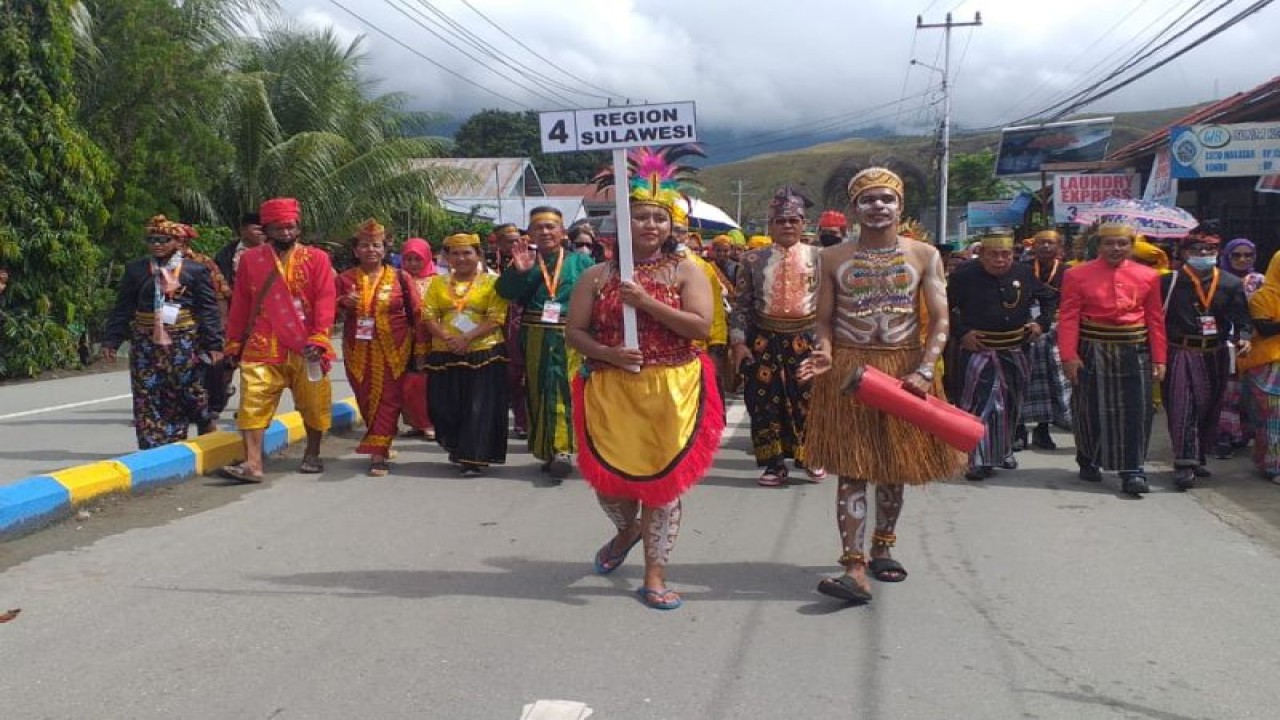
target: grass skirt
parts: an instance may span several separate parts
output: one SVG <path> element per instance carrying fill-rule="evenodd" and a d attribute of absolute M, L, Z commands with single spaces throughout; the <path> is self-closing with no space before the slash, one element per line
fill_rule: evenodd
<path fill-rule="evenodd" d="M 832 369 L 816 378 L 807 429 L 806 450 L 809 466 L 824 468 L 838 475 L 888 485 L 922 484 L 955 476 L 966 466 L 966 455 L 914 426 L 841 394 L 841 385 L 854 369 L 867 365 L 899 378 L 918 366 L 923 354 L 921 349 L 874 349 L 836 346 L 833 353 Z"/>

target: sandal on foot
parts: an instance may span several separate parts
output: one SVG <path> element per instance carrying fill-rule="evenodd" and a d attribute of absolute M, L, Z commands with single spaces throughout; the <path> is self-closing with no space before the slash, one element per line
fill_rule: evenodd
<path fill-rule="evenodd" d="M 257 484 L 264 482 L 264 475 L 261 473 L 253 473 L 245 464 L 241 463 L 232 465 L 224 466 L 217 471 L 220 476 L 240 482 Z"/>
<path fill-rule="evenodd" d="M 382 460 L 378 461 L 371 461 L 368 470 L 368 476 L 373 477 L 383 477 L 388 475 L 390 471 L 390 466 L 387 460 Z"/>
<path fill-rule="evenodd" d="M 618 553 L 611 553 L 616 538 L 612 538 L 599 549 L 594 558 L 594 570 L 596 574 L 605 575 L 612 573 L 624 562 L 631 549 L 642 539 L 639 535 Z"/>
<path fill-rule="evenodd" d="M 304 456 L 298 468 L 298 473 L 309 474 L 318 474 L 324 471 L 323 461 L 317 456 Z"/>
<path fill-rule="evenodd" d="M 804 469 L 809 480 L 814 483 L 818 483 L 824 480 L 827 476 L 827 471 L 822 467 L 811 467 L 806 465 Z"/>
<path fill-rule="evenodd" d="M 897 561 L 891 558 L 872 558 L 869 563 L 868 569 L 872 576 L 879 581 L 884 582 L 902 582 L 908 575 L 906 569 Z"/>
<path fill-rule="evenodd" d="M 837 577 L 826 577 L 821 580 L 817 587 L 818 592 L 825 595 L 853 603 L 864 604 L 872 600 L 872 593 L 860 587 L 850 575 L 841 575 Z"/>
<path fill-rule="evenodd" d="M 682 606 L 682 599 L 676 592 L 667 588 L 653 589 L 646 587 L 639 587 L 636 592 L 644 604 L 650 608 L 660 610 L 673 610 Z"/>
<path fill-rule="evenodd" d="M 766 469 L 762 475 L 757 479 L 757 484 L 764 487 L 776 487 L 786 485 L 788 478 L 788 474 L 786 468 L 777 468 L 771 467 Z"/>

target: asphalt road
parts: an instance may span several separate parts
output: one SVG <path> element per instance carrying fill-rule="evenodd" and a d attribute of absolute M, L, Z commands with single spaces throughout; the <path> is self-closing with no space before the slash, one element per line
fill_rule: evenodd
<path fill-rule="evenodd" d="M 600 720 L 772 718 L 1275 718 L 1280 629 L 1273 617 L 1280 580 L 1278 488 L 1248 476 L 1243 458 L 1218 464 L 1209 488 L 1174 493 L 1166 476 L 1153 474 L 1155 492 L 1140 501 L 1074 479 L 1068 435 L 1056 453 L 1021 453 L 1024 468 L 981 483 L 952 483 L 908 491 L 896 555 L 912 573 L 899 585 L 877 584 L 869 607 L 845 607 L 813 592 L 820 575 L 835 570 L 834 483 L 756 488 L 739 404 L 729 418 L 736 423 L 712 472 L 685 500 L 685 523 L 668 577 L 687 603 L 669 614 L 644 608 L 632 594 L 640 579 L 638 556 L 610 577 L 593 576 L 589 559 L 612 530 L 581 479 L 545 486 L 526 454 L 484 478 L 461 480 L 437 449 L 419 440 L 402 446 L 391 477 L 366 478 L 351 436 L 327 441 L 328 471 L 320 477 L 289 474 L 297 456 L 276 460 L 269 484 L 248 490 L 204 477 L 168 491 L 103 506 L 91 517 L 0 545 L 0 608 L 23 608 L 16 620 L 0 626 L 0 718 L 520 718 L 522 704 L 553 698 L 584 702 Z M 129 443 L 118 422 L 77 422 L 76 453 Z M 43 438 L 31 434 L 0 437 L 7 458 L 22 451 Z M 1159 429 L 1154 456 L 1166 453 Z"/>

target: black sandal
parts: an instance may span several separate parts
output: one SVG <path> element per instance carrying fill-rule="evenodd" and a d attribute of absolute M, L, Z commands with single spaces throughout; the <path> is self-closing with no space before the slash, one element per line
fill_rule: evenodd
<path fill-rule="evenodd" d="M 317 456 L 304 456 L 297 471 L 304 474 L 316 474 L 323 473 L 324 469 L 323 461 Z"/>
<path fill-rule="evenodd" d="M 872 600 L 872 594 L 858 586 L 855 580 L 850 575 L 841 575 L 837 577 L 824 577 L 817 586 L 817 591 L 822 594 L 856 604 L 866 604 Z"/>
<path fill-rule="evenodd" d="M 883 582 L 901 582 L 907 578 L 908 574 L 905 568 L 897 561 L 891 558 L 872 558 L 869 563 L 868 569 L 872 576 L 877 580 Z"/>

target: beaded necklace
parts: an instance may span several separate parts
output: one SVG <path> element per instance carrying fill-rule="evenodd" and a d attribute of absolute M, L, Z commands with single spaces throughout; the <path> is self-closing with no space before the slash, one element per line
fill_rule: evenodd
<path fill-rule="evenodd" d="M 842 266 L 840 272 L 841 283 L 848 294 L 848 298 L 841 308 L 846 314 L 855 317 L 866 317 L 878 314 L 910 314 L 915 312 L 914 294 L 912 290 L 913 278 L 900 242 L 889 248 L 873 248 L 855 247 L 850 257 Z"/>

